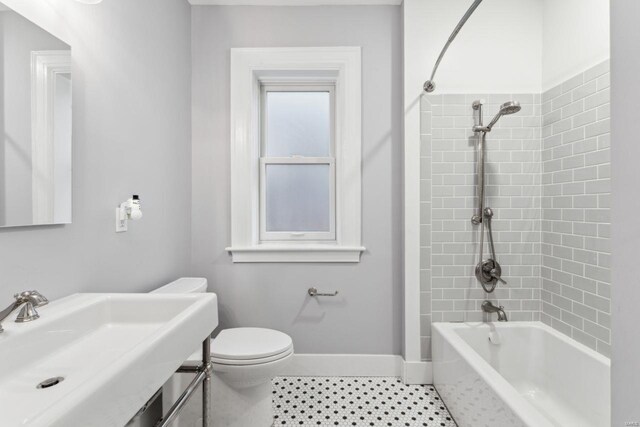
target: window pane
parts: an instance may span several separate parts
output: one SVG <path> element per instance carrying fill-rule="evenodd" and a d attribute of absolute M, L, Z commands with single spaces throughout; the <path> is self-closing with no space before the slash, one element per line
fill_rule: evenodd
<path fill-rule="evenodd" d="M 268 164 L 265 169 L 266 199 L 266 232 L 330 232 L 330 166 L 326 164 Z"/>
<path fill-rule="evenodd" d="M 331 101 L 329 92 L 274 92 L 268 91 L 266 103 L 267 115 L 267 132 L 265 155 L 271 157 L 288 157 L 293 155 L 322 157 L 330 155 L 331 127 L 330 121 Z"/>

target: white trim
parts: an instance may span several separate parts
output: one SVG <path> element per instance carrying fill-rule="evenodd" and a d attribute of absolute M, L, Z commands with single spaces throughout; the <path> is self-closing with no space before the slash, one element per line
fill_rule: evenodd
<path fill-rule="evenodd" d="M 433 384 L 433 366 L 432 362 L 420 361 L 422 362 L 415 362 L 403 361 L 402 378 L 403 382 L 408 385 L 413 384 Z"/>
<path fill-rule="evenodd" d="M 290 376 L 334 376 L 357 377 L 363 376 L 384 377 L 388 376 L 401 378 L 405 384 L 433 384 L 432 362 L 407 362 L 399 355 L 342 354 L 294 354 L 292 361 L 281 375 Z"/>
<path fill-rule="evenodd" d="M 359 262 L 359 254 L 365 249 L 361 247 L 361 53 L 360 47 L 307 47 L 303 48 L 245 48 L 231 49 L 231 246 L 226 249 L 232 253 L 233 262 Z M 303 75 L 310 79 L 318 76 L 321 80 L 335 83 L 335 154 L 336 198 L 335 203 L 336 219 L 336 241 L 326 245 L 303 242 L 289 242 L 287 247 L 259 242 L 259 186 L 260 126 L 259 119 L 261 82 L 266 81 L 283 81 L 288 76 L 298 82 Z"/>
<path fill-rule="evenodd" d="M 404 160 L 404 355 L 407 360 L 414 362 L 421 360 L 420 301 L 420 187 L 420 152 L 419 113 L 417 119 L 417 127 L 414 112 L 408 111 L 405 115 Z"/>
<path fill-rule="evenodd" d="M 403 361 L 402 356 L 398 355 L 379 355 L 357 354 L 294 354 L 292 361 L 285 369 L 285 372 L 281 375 L 292 376 L 344 376 L 348 377 L 369 376 L 386 376 L 401 377 Z"/>
<path fill-rule="evenodd" d="M 361 253 L 365 251 L 365 248 L 360 246 L 355 247 L 339 246 L 328 244 L 319 244 L 299 246 L 292 244 L 274 244 L 262 244 L 257 246 L 245 247 L 228 247 L 226 250 L 233 253 L 233 262 L 320 262 L 359 262 Z"/>
<path fill-rule="evenodd" d="M 263 6 L 316 6 L 339 5 L 355 5 L 359 6 L 376 5 L 393 5 L 397 6 L 401 4 L 403 0 L 189 0 L 190 5 L 224 5 Z"/>
<path fill-rule="evenodd" d="M 415 7 L 421 0 L 403 3 L 402 10 L 404 26 L 403 41 L 404 62 L 403 73 L 403 164 L 404 216 L 403 220 L 404 264 L 403 272 L 404 308 L 403 328 L 404 332 L 403 353 L 406 360 L 412 362 L 419 362 L 421 358 L 420 303 L 420 143 L 420 98 L 422 94 L 423 73 L 416 64 L 421 55 L 415 47 L 421 43 L 416 41 L 416 20 L 409 17 L 416 12 Z"/>
<path fill-rule="evenodd" d="M 49 51 L 31 51 L 31 100 L 32 156 L 32 212 L 34 224 L 50 224 L 54 222 L 55 163 L 54 154 L 54 108 L 56 85 L 56 77 L 60 74 L 71 74 L 71 52 L 67 50 L 51 50 Z"/>

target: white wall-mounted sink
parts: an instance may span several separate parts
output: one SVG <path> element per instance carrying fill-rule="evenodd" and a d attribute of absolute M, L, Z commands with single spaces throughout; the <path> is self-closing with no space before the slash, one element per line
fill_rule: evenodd
<path fill-rule="evenodd" d="M 123 426 L 209 335 L 218 324 L 217 299 L 215 293 L 197 294 L 76 294 L 53 302 L 38 309 L 41 319 L 28 323 L 16 324 L 8 318 L 3 324 L 5 331 L 0 334 L 0 424 L 4 427 L 23 426 L 64 427 Z M 36 388 L 44 379 L 64 377 L 57 385 L 46 388 Z"/>

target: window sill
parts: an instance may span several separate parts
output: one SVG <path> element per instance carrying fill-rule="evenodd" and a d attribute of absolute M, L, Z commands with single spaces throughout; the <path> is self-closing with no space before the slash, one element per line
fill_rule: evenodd
<path fill-rule="evenodd" d="M 360 262 L 360 255 L 366 248 L 359 246 L 354 247 L 348 246 L 333 246 L 316 244 L 312 245 L 298 245 L 288 244 L 284 245 L 266 244 L 246 247 L 229 247 L 225 249 L 232 254 L 232 261 L 235 263 L 252 263 L 291 262 L 326 263 L 355 263 Z"/>

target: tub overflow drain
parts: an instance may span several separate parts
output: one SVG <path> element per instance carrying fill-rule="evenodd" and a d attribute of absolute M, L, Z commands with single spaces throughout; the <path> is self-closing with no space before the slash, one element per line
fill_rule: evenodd
<path fill-rule="evenodd" d="M 48 379 L 47 379 L 39 383 L 37 386 L 38 389 L 43 389 L 55 386 L 56 385 L 63 381 L 65 379 L 62 377 L 53 377 Z"/>

